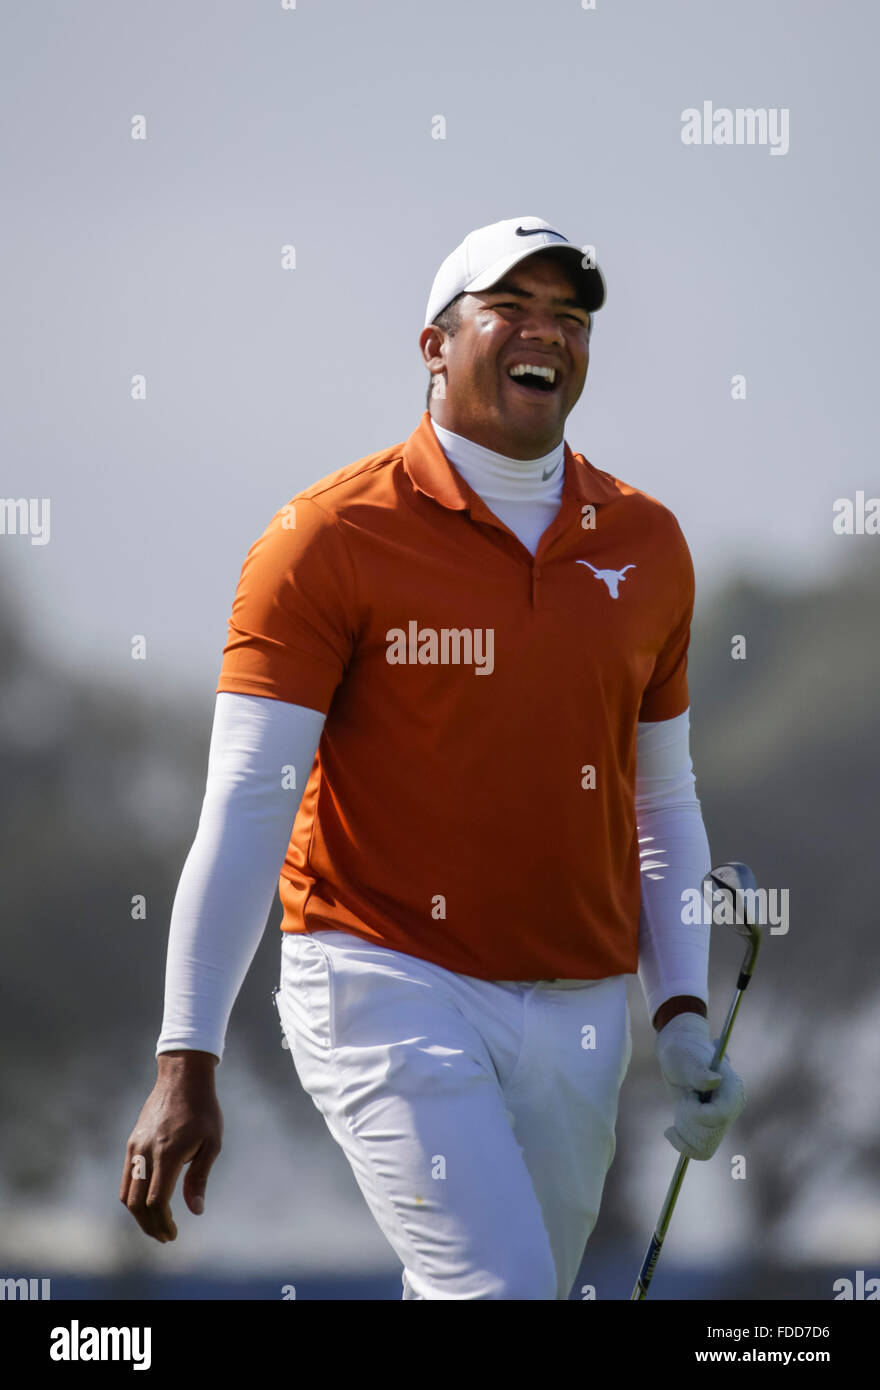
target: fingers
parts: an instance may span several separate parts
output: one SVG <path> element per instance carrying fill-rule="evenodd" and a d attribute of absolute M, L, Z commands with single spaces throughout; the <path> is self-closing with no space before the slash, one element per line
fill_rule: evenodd
<path fill-rule="evenodd" d="M 178 1230 L 172 1215 L 170 1204 L 177 1181 L 185 1164 L 189 1164 L 184 1180 L 183 1195 L 189 1210 L 198 1215 L 204 1209 L 204 1196 L 210 1170 L 221 1149 L 220 1137 L 218 1132 L 205 1138 L 198 1147 L 177 1141 L 173 1146 L 154 1142 L 151 1148 L 145 1144 L 143 1153 L 136 1152 L 136 1140 L 129 1141 L 120 1190 L 120 1199 L 145 1233 L 163 1244 L 176 1239 Z"/>
<path fill-rule="evenodd" d="M 711 1069 L 707 1061 L 690 1060 L 675 1066 L 667 1066 L 663 1073 L 665 1081 L 676 1090 L 714 1091 L 721 1087 L 723 1073 Z"/>
<path fill-rule="evenodd" d="M 722 1074 L 707 1068 L 702 1075 L 691 1082 L 689 1088 L 699 1092 L 715 1092 L 721 1088 L 723 1080 Z"/>
<path fill-rule="evenodd" d="M 720 1084 L 708 1102 L 701 1102 L 697 1093 L 682 1089 L 676 1108 L 675 1125 L 664 1134 L 675 1149 L 691 1158 L 704 1161 L 714 1154 L 728 1130 L 745 1108 L 746 1101 L 745 1088 L 741 1078 L 734 1072 L 732 1066 L 724 1058 Z"/>
<path fill-rule="evenodd" d="M 141 1220 L 142 1228 L 163 1243 L 175 1239 L 177 1235 L 177 1228 L 171 1213 L 170 1200 L 184 1161 L 183 1156 L 163 1158 L 160 1154 L 155 1163 L 144 1207 L 146 1224 Z"/>
<path fill-rule="evenodd" d="M 184 1199 L 189 1210 L 195 1214 L 201 1214 L 204 1210 L 204 1199 L 208 1177 L 212 1166 L 220 1150 L 220 1143 L 206 1139 L 201 1146 L 190 1164 L 184 1177 L 183 1190 Z"/>
<path fill-rule="evenodd" d="M 131 1180 L 131 1171 L 127 1152 L 123 1162 L 122 1175 L 119 1196 L 121 1202 L 125 1205 L 127 1205 L 129 1191 Z"/>
<path fill-rule="evenodd" d="M 120 1197 L 143 1231 L 161 1243 L 172 1241 L 177 1237 L 177 1228 L 172 1216 L 170 1202 L 184 1159 L 178 1150 L 177 1154 L 158 1152 L 151 1160 L 148 1155 L 129 1152 L 127 1159 L 129 1170 L 128 1182 L 123 1181 Z"/>
<path fill-rule="evenodd" d="M 708 1101 L 701 1104 L 700 1110 L 705 1117 L 705 1122 L 710 1125 L 720 1121 L 729 1124 L 741 1114 L 746 1102 L 745 1086 L 742 1080 L 733 1069 L 726 1057 L 721 1064 L 721 1076 L 719 1084 Z M 699 1121 L 700 1115 L 695 1111 L 694 1119 Z"/>
<path fill-rule="evenodd" d="M 185 1164 L 192 1164 L 184 1184 L 184 1197 L 190 1210 L 196 1213 L 204 1207 L 204 1193 L 209 1172 L 221 1146 L 223 1120 L 214 1089 L 213 1076 L 203 1076 L 195 1070 L 172 1067 L 160 1072 L 153 1091 L 147 1100 L 127 1143 L 125 1165 L 120 1186 L 120 1199 L 147 1235 L 161 1243 L 175 1240 L 178 1233 L 170 1205 L 177 1181 Z"/>
<path fill-rule="evenodd" d="M 688 1131 L 711 1131 L 720 1125 L 724 1131 L 738 1118 L 745 1106 L 745 1092 L 741 1082 L 738 1084 L 725 1082 L 720 1091 L 715 1093 L 708 1102 L 701 1102 L 689 1096 L 680 1102 L 681 1112 L 676 1115 L 676 1123 L 681 1129 L 681 1120 L 685 1118 Z"/>
<path fill-rule="evenodd" d="M 673 1147 L 680 1153 L 692 1160 L 699 1161 L 706 1161 L 713 1156 L 723 1136 L 723 1129 L 712 1135 L 701 1135 L 699 1144 L 683 1137 L 673 1126 L 665 1131 L 665 1136 Z"/>
<path fill-rule="evenodd" d="M 665 1136 L 670 1144 L 680 1153 L 691 1159 L 699 1159 L 701 1156 L 701 1152 L 683 1138 L 674 1127 L 670 1127 L 665 1132 Z"/>
<path fill-rule="evenodd" d="M 711 1063 L 713 1054 L 711 1047 L 698 1043 L 671 1043 L 665 1047 L 659 1057 L 662 1074 L 669 1085 L 697 1090 L 713 1090 L 721 1084 L 721 1071 L 712 1069 Z"/>

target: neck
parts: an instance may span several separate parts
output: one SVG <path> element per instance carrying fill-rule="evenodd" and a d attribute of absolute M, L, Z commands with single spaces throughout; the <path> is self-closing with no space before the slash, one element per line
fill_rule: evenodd
<path fill-rule="evenodd" d="M 564 440 L 560 442 L 546 454 L 525 460 L 500 453 L 472 439 L 448 430 L 432 418 L 432 425 L 443 450 L 471 487 L 482 496 L 510 500 L 544 500 L 560 496 L 564 475 Z"/>
<path fill-rule="evenodd" d="M 506 434 L 504 430 L 482 420 L 457 419 L 447 408 L 448 402 L 442 400 L 432 403 L 428 409 L 433 423 L 502 457 L 527 462 L 546 457 L 563 443 L 563 434 L 557 439 L 546 433 L 539 439 L 524 438 L 521 432 L 516 431 Z"/>

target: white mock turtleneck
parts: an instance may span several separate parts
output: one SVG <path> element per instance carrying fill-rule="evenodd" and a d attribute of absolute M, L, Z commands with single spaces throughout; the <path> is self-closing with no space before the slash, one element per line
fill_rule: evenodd
<path fill-rule="evenodd" d="M 550 453 L 537 459 L 521 460 L 502 455 L 442 427 L 432 418 L 431 422 L 443 451 L 468 485 L 479 495 L 494 514 L 517 535 L 524 546 L 534 555 L 541 536 L 553 521 L 559 509 L 564 478 L 564 441 L 560 442 Z"/>

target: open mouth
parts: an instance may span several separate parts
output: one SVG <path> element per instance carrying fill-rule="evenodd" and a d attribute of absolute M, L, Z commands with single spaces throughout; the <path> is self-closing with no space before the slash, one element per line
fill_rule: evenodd
<path fill-rule="evenodd" d="M 508 369 L 507 376 L 517 386 L 534 394 L 552 394 L 559 389 L 561 376 L 558 370 L 531 364 L 517 364 Z"/>

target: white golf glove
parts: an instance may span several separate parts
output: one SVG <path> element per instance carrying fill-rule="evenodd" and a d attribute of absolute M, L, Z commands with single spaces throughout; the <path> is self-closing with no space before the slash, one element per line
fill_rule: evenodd
<path fill-rule="evenodd" d="M 707 1020 L 698 1014 L 682 1013 L 675 1016 L 658 1033 L 655 1042 L 655 1053 L 664 1079 L 676 1099 L 675 1124 L 665 1131 L 665 1136 L 676 1150 L 692 1159 L 706 1160 L 712 1157 L 727 1131 L 746 1106 L 744 1082 L 734 1071 L 725 1055 L 717 1072 L 710 1069 L 715 1043 L 710 1040 Z M 699 1091 L 714 1093 L 710 1101 L 704 1103 L 699 1100 Z"/>

